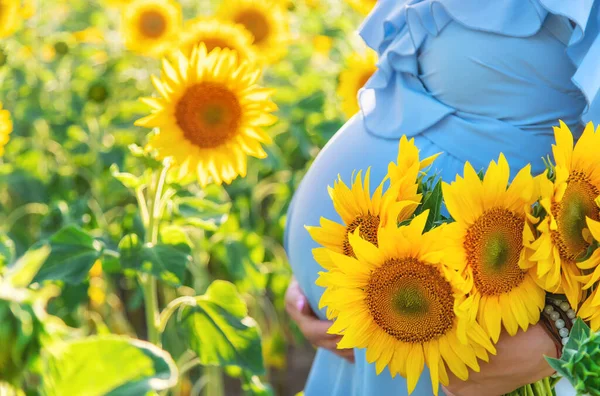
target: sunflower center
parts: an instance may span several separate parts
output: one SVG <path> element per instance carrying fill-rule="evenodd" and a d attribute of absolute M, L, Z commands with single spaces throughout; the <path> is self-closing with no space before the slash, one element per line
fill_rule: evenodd
<path fill-rule="evenodd" d="M 577 259 L 588 250 L 589 244 L 583 237 L 583 230 L 587 228 L 586 221 L 586 216 L 596 221 L 600 220 L 600 214 L 594 200 L 600 195 L 600 190 L 590 182 L 589 178 L 585 173 L 578 171 L 574 171 L 570 175 L 567 181 L 567 186 L 562 201 L 553 203 L 551 210 L 554 217 L 556 218 L 558 229 L 552 232 L 553 241 L 558 248 L 562 259 L 573 261 Z"/>
<path fill-rule="evenodd" d="M 262 13 L 255 10 L 245 10 L 238 14 L 236 18 L 235 17 L 235 22 L 243 25 L 247 30 L 251 32 L 254 37 L 254 44 L 261 44 L 269 35 L 269 24 L 266 18 Z"/>
<path fill-rule="evenodd" d="M 443 278 L 438 269 L 414 258 L 389 259 L 383 265 L 373 272 L 366 289 L 366 303 L 375 322 L 388 334 L 403 342 L 414 343 L 426 342 L 442 336 L 452 328 L 455 316 L 453 308 L 454 300 L 451 284 Z"/>
<path fill-rule="evenodd" d="M 226 48 L 234 50 L 229 43 L 228 43 L 224 40 L 220 38 L 208 38 L 198 41 L 198 45 L 200 43 L 204 43 L 208 52 L 210 52 L 216 48 L 226 49 L 224 48 Z"/>
<path fill-rule="evenodd" d="M 140 30 L 144 36 L 152 38 L 158 38 L 165 32 L 167 25 L 165 17 L 161 13 L 152 10 L 148 10 L 141 13 L 139 20 L 139 26 Z"/>
<path fill-rule="evenodd" d="M 484 295 L 496 295 L 508 292 L 523 282 L 525 273 L 519 266 L 519 262 L 522 249 L 522 240 L 525 223 L 524 218 L 504 208 L 494 208 L 483 213 L 467 231 L 464 244 L 467 255 L 467 261 L 473 272 L 475 286 Z"/>
<path fill-rule="evenodd" d="M 353 249 L 349 241 L 348 235 L 353 232 L 359 227 L 359 234 L 361 238 L 377 246 L 377 233 L 379 228 L 380 220 L 380 216 L 374 216 L 370 214 L 366 214 L 357 217 L 347 226 L 345 238 L 342 245 L 344 255 L 351 257 L 355 257 Z"/>
<path fill-rule="evenodd" d="M 188 140 L 200 148 L 214 148 L 224 143 L 236 135 L 240 124 L 242 111 L 241 106 L 235 94 L 221 84 L 212 82 L 203 82 L 189 87 L 177 104 L 175 110 L 175 116 L 177 123 Z"/>

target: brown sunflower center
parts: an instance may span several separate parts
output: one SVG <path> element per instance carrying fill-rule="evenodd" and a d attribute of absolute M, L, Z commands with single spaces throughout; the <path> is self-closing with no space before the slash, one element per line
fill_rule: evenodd
<path fill-rule="evenodd" d="M 380 217 L 367 214 L 356 217 L 346 228 L 346 235 L 343 244 L 343 252 L 346 256 L 355 257 L 353 249 L 349 241 L 348 234 L 352 233 L 359 227 L 359 234 L 361 238 L 377 246 L 377 234 L 380 222 Z"/>
<path fill-rule="evenodd" d="M 472 268 L 475 285 L 483 295 L 496 295 L 508 292 L 523 282 L 525 273 L 519 266 L 520 255 L 523 247 L 522 243 L 523 231 L 525 224 L 524 218 L 504 208 L 494 208 L 483 213 L 467 231 L 464 244 L 467 255 L 468 265 Z"/>
<path fill-rule="evenodd" d="M 578 171 L 574 171 L 570 175 L 567 181 L 567 186 L 561 202 L 555 202 L 552 204 L 551 211 L 557 222 L 558 229 L 552 232 L 552 238 L 555 245 L 558 246 L 559 252 L 562 259 L 573 261 L 578 259 L 581 255 L 585 253 L 590 244 L 583 238 L 583 230 L 587 228 L 586 221 L 586 216 L 596 221 L 600 220 L 600 214 L 594 199 L 600 195 L 600 190 L 590 182 L 589 178 L 585 173 Z"/>
<path fill-rule="evenodd" d="M 178 124 L 187 139 L 200 148 L 214 148 L 224 143 L 236 135 L 241 120 L 242 108 L 235 94 L 221 84 L 212 82 L 203 82 L 189 87 L 177 104 L 175 110 L 175 117 Z"/>
<path fill-rule="evenodd" d="M 255 44 L 260 44 L 268 38 L 270 32 L 270 28 L 267 19 L 264 14 L 256 10 L 245 10 L 236 15 L 235 22 L 240 24 L 244 26 L 253 35 Z"/>
<path fill-rule="evenodd" d="M 453 308 L 454 300 L 451 284 L 443 278 L 438 269 L 414 258 L 404 258 L 402 259 L 390 259 L 373 272 L 366 289 L 366 303 L 375 322 L 388 334 L 403 342 L 414 343 L 426 342 L 439 337 L 443 335 L 452 328 L 455 316 Z"/>
<path fill-rule="evenodd" d="M 203 43 L 205 44 L 208 53 L 216 48 L 227 49 L 235 50 L 227 41 L 221 38 L 215 37 L 211 37 L 213 38 L 208 38 L 202 39 L 198 41 L 198 44 Z"/>
<path fill-rule="evenodd" d="M 166 20 L 163 14 L 153 10 L 149 10 L 141 13 L 139 20 L 139 27 L 142 34 L 147 37 L 152 38 L 157 38 L 161 36 L 166 30 L 167 24 Z"/>

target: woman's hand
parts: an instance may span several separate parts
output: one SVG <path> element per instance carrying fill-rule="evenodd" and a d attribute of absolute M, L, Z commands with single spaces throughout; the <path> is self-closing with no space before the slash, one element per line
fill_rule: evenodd
<path fill-rule="evenodd" d="M 319 319 L 311 309 L 305 296 L 299 286 L 295 278 L 293 278 L 286 292 L 285 301 L 286 310 L 289 314 L 307 340 L 313 345 L 317 347 L 326 349 L 347 360 L 354 363 L 354 353 L 353 349 L 337 349 L 337 344 L 341 338 L 340 336 L 328 334 L 327 331 L 333 322 L 325 321 Z"/>
<path fill-rule="evenodd" d="M 520 331 L 512 337 L 503 332 L 496 347 L 498 355 L 490 356 L 490 363 L 480 362 L 481 371 L 477 373 L 470 370 L 469 380 L 464 382 L 450 374 L 450 385 L 443 388 L 447 396 L 478 396 L 482 395 L 493 396 L 506 394 L 520 387 L 540 380 L 553 374 L 554 370 L 548 365 L 543 356 L 557 357 L 557 348 L 540 323 L 529 328 L 527 332 Z"/>

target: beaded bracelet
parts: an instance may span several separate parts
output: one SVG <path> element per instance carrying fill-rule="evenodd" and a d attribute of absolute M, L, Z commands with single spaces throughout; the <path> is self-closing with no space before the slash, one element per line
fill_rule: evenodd
<path fill-rule="evenodd" d="M 557 356 L 560 357 L 563 347 L 568 341 L 570 331 L 576 319 L 576 312 L 572 309 L 567 301 L 552 297 L 546 297 L 546 306 L 545 306 L 542 314 L 541 321 L 545 326 L 548 333 L 554 341 L 557 348 Z"/>

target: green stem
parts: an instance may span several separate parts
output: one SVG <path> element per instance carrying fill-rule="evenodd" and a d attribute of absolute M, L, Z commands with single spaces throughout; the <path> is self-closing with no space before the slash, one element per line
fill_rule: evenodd
<path fill-rule="evenodd" d="M 160 347 L 160 334 L 157 327 L 158 319 L 158 308 L 157 287 L 156 280 L 150 275 L 144 274 L 140 276 L 140 281 L 142 286 L 145 305 L 145 309 L 147 326 L 147 331 L 148 341 Z"/>
<path fill-rule="evenodd" d="M 206 387 L 204 389 L 203 396 L 224 396 L 224 391 L 223 376 L 222 371 L 220 367 L 212 366 L 204 366 L 204 375 L 207 379 Z"/>
<path fill-rule="evenodd" d="M 165 329 L 167 325 L 168 321 L 172 315 L 180 306 L 185 305 L 196 305 L 196 301 L 195 298 L 188 296 L 184 296 L 177 298 L 169 303 L 165 309 L 160 313 L 158 324 L 158 330 L 162 333 Z"/>
<path fill-rule="evenodd" d="M 159 208 L 161 207 L 161 200 L 164 188 L 168 167 L 168 165 L 164 165 L 157 179 L 155 174 L 152 179 L 154 190 L 150 189 L 148 191 L 151 201 L 147 204 L 138 198 L 140 209 L 142 213 L 147 213 L 148 218 L 145 240 L 146 243 L 156 244 L 158 240 L 161 212 Z M 147 327 L 148 341 L 158 346 L 161 346 L 161 334 L 159 330 L 159 320 L 160 322 L 156 279 L 151 274 L 143 274 L 139 276 L 143 292 L 145 307 Z"/>

